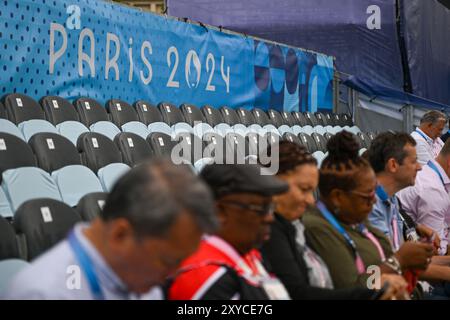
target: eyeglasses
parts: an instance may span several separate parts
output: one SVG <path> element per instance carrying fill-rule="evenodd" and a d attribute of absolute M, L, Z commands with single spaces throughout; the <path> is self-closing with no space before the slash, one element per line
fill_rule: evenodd
<path fill-rule="evenodd" d="M 265 216 L 269 214 L 273 214 L 275 209 L 275 205 L 273 202 L 262 205 L 251 204 L 247 204 L 238 202 L 230 201 L 223 201 L 222 203 L 234 206 L 243 209 L 252 211 L 256 213 L 260 216 Z"/>
<path fill-rule="evenodd" d="M 374 191 L 370 193 L 364 193 L 357 191 L 347 191 L 347 193 L 353 194 L 360 197 L 361 198 L 365 200 L 366 200 L 368 205 L 371 205 L 373 201 L 375 198 L 376 192 Z"/>

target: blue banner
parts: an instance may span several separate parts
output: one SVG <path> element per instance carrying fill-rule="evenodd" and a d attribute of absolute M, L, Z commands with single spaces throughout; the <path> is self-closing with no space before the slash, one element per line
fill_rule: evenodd
<path fill-rule="evenodd" d="M 450 10 L 441 3 L 435 0 L 420 1 L 418 0 L 410 0 L 406 1 L 402 0 L 402 25 L 405 36 L 405 41 L 412 86 L 412 90 L 414 94 L 448 105 L 450 105 L 450 22 Z"/>
<path fill-rule="evenodd" d="M 259 37 L 328 54 L 336 57 L 336 69 L 369 82 L 402 90 L 404 85 L 402 62 L 397 37 L 396 14 L 396 0 L 282 0 L 278 1 L 268 0 L 167 0 L 169 14 L 179 17 L 184 17 Z"/>
<path fill-rule="evenodd" d="M 72 100 L 81 96 L 88 96 L 103 103 L 112 98 L 121 99 L 130 103 L 142 99 L 155 103 L 166 101 L 176 104 L 189 103 L 201 106 L 207 104 L 216 106 L 275 108 L 281 110 L 332 109 L 333 58 L 295 48 L 258 41 L 246 36 L 222 32 L 215 29 L 179 21 L 173 18 L 151 14 L 123 6 L 96 0 L 0 0 L 0 93 L 21 92 L 37 99 L 47 95 L 56 95 Z"/>

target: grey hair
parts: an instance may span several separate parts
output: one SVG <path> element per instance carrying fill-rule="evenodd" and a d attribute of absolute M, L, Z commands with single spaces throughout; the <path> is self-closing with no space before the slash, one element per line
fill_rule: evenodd
<path fill-rule="evenodd" d="M 446 121 L 447 119 L 446 115 L 443 113 L 439 111 L 433 110 L 426 112 L 421 119 L 420 124 L 428 123 L 435 124 L 441 120 L 442 120 Z"/>
<path fill-rule="evenodd" d="M 204 233 L 208 233 L 216 230 L 218 223 L 214 210 L 214 200 L 211 192 L 207 185 L 186 165 L 175 165 L 168 159 L 157 159 L 135 167 L 119 179 L 108 196 L 101 214 L 102 220 L 107 221 L 123 217 L 129 221 L 138 237 L 150 236 L 157 237 L 164 237 L 179 215 L 183 212 L 190 214 Z"/>

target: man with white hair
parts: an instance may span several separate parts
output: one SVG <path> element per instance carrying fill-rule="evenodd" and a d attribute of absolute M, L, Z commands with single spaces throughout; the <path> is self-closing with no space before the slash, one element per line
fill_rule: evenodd
<path fill-rule="evenodd" d="M 410 134 L 416 140 L 417 146 L 416 146 L 418 161 L 421 165 L 425 165 L 431 160 L 435 159 L 439 154 L 444 144 L 440 137 L 445 126 L 446 120 L 445 114 L 439 111 L 432 110 L 425 113 L 421 119 L 419 127 Z"/>

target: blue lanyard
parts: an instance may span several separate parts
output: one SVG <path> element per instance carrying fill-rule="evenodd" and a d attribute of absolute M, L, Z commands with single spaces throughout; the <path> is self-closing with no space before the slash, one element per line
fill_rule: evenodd
<path fill-rule="evenodd" d="M 378 184 L 376 188 L 376 195 L 381 199 L 383 203 L 387 203 L 385 202 L 389 201 L 389 197 L 385 190 L 382 186 Z"/>
<path fill-rule="evenodd" d="M 74 231 L 72 231 L 69 236 L 68 240 L 71 247 L 79 263 L 81 268 L 84 272 L 86 276 L 90 286 L 91 292 L 95 300 L 105 300 L 105 299 L 96 274 L 93 268 L 93 264 L 91 259 L 85 251 L 76 236 Z"/>
<path fill-rule="evenodd" d="M 343 236 L 352 249 L 352 250 L 355 255 L 355 256 L 359 256 L 356 246 L 355 242 L 354 241 L 346 231 L 339 223 L 334 216 L 326 207 L 320 200 L 318 203 L 317 201 L 317 207 L 321 212 L 325 219 Z"/>
<path fill-rule="evenodd" d="M 431 160 L 427 163 L 430 168 L 436 172 L 436 173 L 439 177 L 445 189 L 445 183 L 443 178 L 440 172 L 434 163 Z"/>
<path fill-rule="evenodd" d="M 427 143 L 428 143 L 429 139 L 430 140 L 432 139 L 428 137 L 418 130 L 416 128 L 415 132 L 419 134 L 420 136 L 424 138 Z"/>

